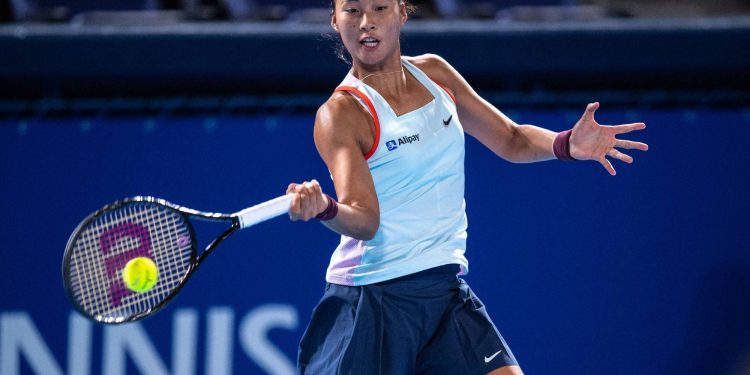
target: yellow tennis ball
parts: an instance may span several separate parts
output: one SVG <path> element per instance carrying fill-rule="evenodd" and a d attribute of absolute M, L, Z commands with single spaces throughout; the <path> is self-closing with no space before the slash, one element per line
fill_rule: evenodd
<path fill-rule="evenodd" d="M 148 257 L 137 257 L 130 260 L 123 269 L 123 280 L 127 288 L 138 293 L 143 293 L 149 291 L 156 284 L 158 277 L 158 268 L 154 262 Z"/>

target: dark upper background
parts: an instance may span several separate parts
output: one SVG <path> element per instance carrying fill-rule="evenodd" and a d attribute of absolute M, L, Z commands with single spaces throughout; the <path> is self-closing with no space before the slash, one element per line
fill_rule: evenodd
<path fill-rule="evenodd" d="M 468 277 L 529 374 L 750 374 L 750 249 L 744 216 L 750 207 L 747 141 L 750 136 L 750 24 L 747 1 L 436 1 L 422 4 L 407 25 L 402 40 L 404 54 L 437 53 L 446 58 L 487 98 L 519 123 L 534 123 L 557 131 L 571 127 L 589 100 L 603 103 L 597 117 L 605 124 L 645 121 L 649 129 L 631 137 L 651 144 L 649 153 L 631 152 L 637 161 L 631 166 L 615 163 L 619 175 L 613 179 L 593 163 L 507 164 L 467 136 L 467 207 L 470 224 Z M 2 0 L 0 12 L 0 183 L 1 201 L 0 272 L 15 285 L 0 292 L 0 319 L 20 310 L 31 317 L 60 367 L 66 368 L 68 304 L 59 285 L 59 263 L 68 234 L 85 214 L 116 198 L 140 194 L 156 195 L 201 210 L 231 211 L 279 194 L 290 181 L 315 177 L 331 190 L 325 167 L 318 159 L 310 136 L 313 112 L 345 74 L 347 66 L 335 58 L 327 24 L 327 3 L 311 1 L 82 1 L 78 2 Z M 272 330 L 270 338 L 291 359 L 312 307 L 319 297 L 326 263 L 337 237 L 318 225 L 293 223 L 281 219 L 239 234 L 222 245 L 169 308 L 143 323 L 168 367 L 174 311 L 194 307 L 202 315 L 215 306 L 230 306 L 239 318 L 259 305 L 279 303 L 292 305 L 300 317 L 296 328 Z M 235 342 L 234 373 L 263 373 Z M 97 344 L 91 360 L 97 374 L 103 355 Z M 32 372 L 24 361 L 21 373 Z M 201 351 L 206 337 L 198 336 Z"/>

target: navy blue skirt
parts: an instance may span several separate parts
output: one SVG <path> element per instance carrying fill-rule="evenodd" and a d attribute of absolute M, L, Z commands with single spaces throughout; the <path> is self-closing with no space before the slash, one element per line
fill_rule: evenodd
<path fill-rule="evenodd" d="M 459 265 L 445 265 L 385 282 L 355 287 L 327 283 L 324 295 L 313 311 L 311 321 L 301 341 L 298 356 L 298 373 L 311 375 L 350 374 L 365 375 L 369 374 L 398 375 L 423 374 L 485 374 L 500 367 L 518 364 L 512 352 L 489 317 L 483 304 L 471 290 L 466 282 L 457 276 Z"/>

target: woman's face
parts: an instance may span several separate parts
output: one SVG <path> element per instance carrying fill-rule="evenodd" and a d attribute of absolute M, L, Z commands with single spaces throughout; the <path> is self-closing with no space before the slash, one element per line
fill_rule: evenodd
<path fill-rule="evenodd" d="M 336 0 L 333 14 L 331 20 L 331 25 L 339 34 L 345 47 L 355 62 L 362 65 L 375 67 L 384 65 L 393 54 L 400 48 L 399 41 L 400 31 L 407 18 L 406 6 L 398 0 Z"/>

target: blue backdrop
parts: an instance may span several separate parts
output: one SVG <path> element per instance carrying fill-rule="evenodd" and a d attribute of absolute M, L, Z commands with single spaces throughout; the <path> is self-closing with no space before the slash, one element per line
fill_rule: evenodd
<path fill-rule="evenodd" d="M 637 159 L 633 165 L 614 162 L 618 175 L 612 178 L 595 162 L 518 164 L 504 162 L 467 136 L 466 193 L 469 222 L 469 283 L 482 299 L 528 374 L 740 374 L 750 369 L 750 248 L 744 216 L 750 207 L 747 141 L 750 137 L 750 109 L 610 109 L 605 102 L 596 117 L 604 124 L 645 121 L 649 128 L 631 137 L 651 144 L 648 153 L 630 152 Z M 0 374 L 140 374 L 145 367 L 152 374 L 234 374 L 289 373 L 296 357 L 296 345 L 323 290 L 325 268 L 338 237 L 317 223 L 294 223 L 282 217 L 232 236 L 204 263 L 178 297 L 161 313 L 140 323 L 114 327 L 93 326 L 73 312 L 62 289 L 60 265 L 68 235 L 83 217 L 106 203 L 130 195 L 152 195 L 200 210 L 231 212 L 283 193 L 289 182 L 317 178 L 328 192 L 333 189 L 324 165 L 317 156 L 312 140 L 312 115 L 289 116 L 0 118 L 0 209 L 1 213 L 0 274 L 6 282 L 0 293 Z M 510 109 L 507 113 L 517 121 L 562 130 L 574 123 L 581 111 L 565 109 L 544 110 Z M 198 229 L 205 241 L 224 229 L 221 224 L 206 223 Z"/>

